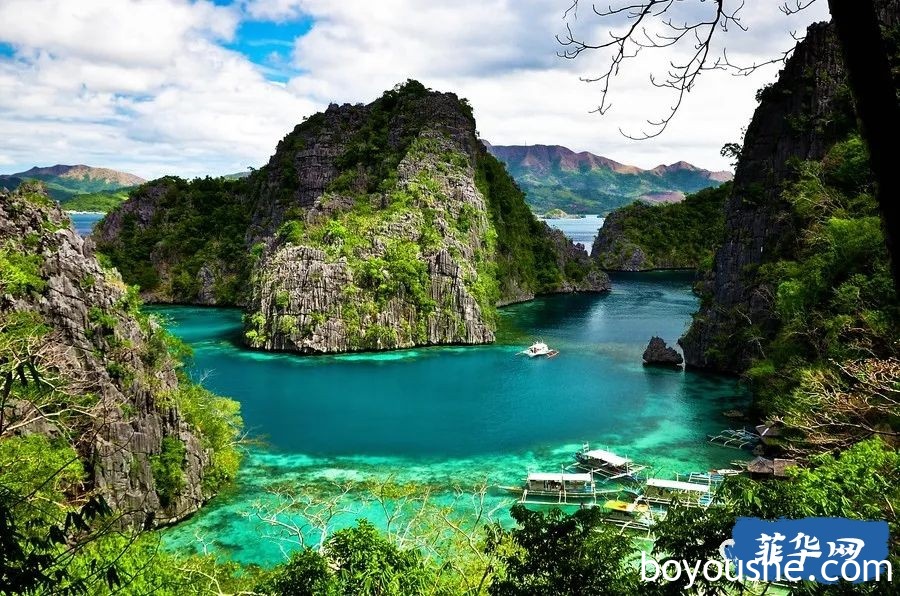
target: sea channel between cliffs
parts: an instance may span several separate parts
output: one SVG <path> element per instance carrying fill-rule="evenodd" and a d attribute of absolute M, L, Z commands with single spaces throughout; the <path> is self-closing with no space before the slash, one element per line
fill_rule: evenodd
<path fill-rule="evenodd" d="M 444 505 L 462 517 L 474 506 L 469 494 L 485 485 L 484 508 L 503 524 L 514 499 L 494 487 L 521 483 L 528 471 L 558 471 L 585 442 L 614 449 L 664 476 L 725 466 L 743 454 L 706 443 L 706 435 L 730 424 L 721 412 L 746 406 L 747 395 L 735 379 L 680 371 L 644 369 L 639 358 L 649 336 L 658 335 L 673 341 L 684 332 L 698 303 L 691 291 L 691 273 L 615 274 L 611 294 L 554 296 L 502 308 L 496 344 L 486 346 L 425 348 L 370 354 L 310 357 L 256 352 L 240 346 L 241 323 L 239 310 L 201 307 L 153 307 L 168 323 L 169 329 L 194 348 L 193 376 L 214 391 L 240 401 L 247 430 L 259 443 L 250 447 L 233 490 L 219 496 L 193 518 L 165 531 L 165 547 L 186 552 L 218 552 L 238 562 L 271 565 L 283 560 L 285 550 L 297 549 L 297 537 L 266 520 L 276 511 L 278 519 L 301 528 L 305 541 L 316 544 L 320 530 L 296 508 L 283 510 L 285 493 L 333 501 L 338 512 L 328 518 L 329 531 L 352 525 L 360 517 L 385 525 L 383 501 L 371 498 L 372 484 L 389 482 L 407 493 L 427 493 L 432 503 Z M 538 336 L 562 352 L 559 358 L 530 360 L 515 353 Z"/>

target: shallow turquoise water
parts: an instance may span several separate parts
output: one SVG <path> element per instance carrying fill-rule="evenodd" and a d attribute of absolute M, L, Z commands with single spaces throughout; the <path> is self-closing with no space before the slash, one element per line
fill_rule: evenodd
<path fill-rule="evenodd" d="M 586 440 L 652 466 L 655 474 L 664 476 L 725 465 L 739 453 L 705 443 L 705 434 L 729 425 L 720 412 L 745 404 L 744 392 L 733 379 L 641 367 L 640 355 L 652 334 L 673 341 L 684 331 L 697 301 L 690 291 L 690 276 L 670 273 L 616 275 L 613 292 L 605 296 L 565 296 L 542 299 L 502 309 L 499 342 L 493 346 L 421 349 L 379 354 L 314 357 L 258 353 L 239 348 L 240 314 L 237 310 L 176 307 L 154 309 L 169 318 L 171 329 L 195 348 L 194 372 L 210 389 L 240 400 L 247 428 L 266 443 L 249 451 L 234 491 L 216 500 L 199 514 L 167 532 L 167 543 L 171 548 L 195 549 L 200 535 L 211 549 L 243 562 L 274 563 L 284 557 L 279 543 L 261 538 L 267 526 L 251 515 L 256 503 L 267 500 L 265 488 L 275 482 L 292 481 L 311 490 L 334 481 L 392 477 L 399 482 L 419 482 L 449 495 L 454 486 L 519 484 L 528 471 L 554 471 L 571 462 L 571 454 Z M 556 359 L 528 359 L 515 353 L 537 336 L 562 352 Z M 379 518 L 377 511 L 351 494 L 347 498 L 350 510 L 336 525 L 350 524 L 358 516 Z M 487 495 L 492 504 L 502 504 L 507 497 L 493 490 Z"/>

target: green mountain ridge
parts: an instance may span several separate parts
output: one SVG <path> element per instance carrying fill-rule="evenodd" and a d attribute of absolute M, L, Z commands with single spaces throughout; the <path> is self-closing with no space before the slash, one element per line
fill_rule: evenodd
<path fill-rule="evenodd" d="M 560 145 L 507 146 L 486 144 L 488 150 L 505 164 L 509 172 L 526 194 L 526 200 L 535 211 L 541 213 L 557 208 L 571 214 L 604 214 L 638 200 L 654 203 L 679 201 L 687 194 L 718 185 L 731 179 L 731 172 L 706 170 L 680 160 L 670 165 L 660 165 L 648 170 L 620 163 L 605 157 L 586 152 L 577 153 Z"/>
<path fill-rule="evenodd" d="M 66 203 L 80 195 L 113 191 L 142 184 L 147 181 L 136 175 L 107 168 L 101 168 L 84 165 L 64 165 L 58 164 L 50 167 L 35 167 L 22 172 L 0 175 L 0 187 L 13 190 L 26 180 L 37 180 L 42 182 L 49 196 L 61 203 Z M 79 210 L 88 210 L 80 206 Z"/>
<path fill-rule="evenodd" d="M 608 215 L 593 244 L 591 255 L 604 270 L 629 271 L 643 271 L 659 269 L 695 269 L 711 266 L 712 255 L 724 238 L 724 205 L 732 186 L 731 181 L 718 186 L 687 195 L 682 202 L 655 204 L 639 202 L 617 209 Z"/>

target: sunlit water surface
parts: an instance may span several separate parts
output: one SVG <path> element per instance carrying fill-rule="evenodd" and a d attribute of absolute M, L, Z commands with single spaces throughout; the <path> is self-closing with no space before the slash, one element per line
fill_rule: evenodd
<path fill-rule="evenodd" d="M 72 221 L 75 230 L 80 236 L 84 237 L 90 234 L 97 222 L 98 222 L 104 217 L 105 213 L 93 212 L 67 212 Z"/>
<path fill-rule="evenodd" d="M 602 296 L 581 295 L 546 298 L 502 309 L 498 343 L 489 346 L 431 348 L 376 354 L 311 357 L 253 352 L 239 347 L 240 315 L 239 310 L 174 307 L 154 309 L 169 319 L 171 330 L 194 347 L 194 374 L 210 389 L 240 401 L 247 429 L 266 443 L 249 450 L 234 490 L 216 499 L 193 518 L 165 532 L 167 547 L 195 551 L 199 537 L 214 551 L 241 562 L 271 564 L 284 558 L 280 543 L 261 537 L 272 530 L 252 514 L 273 483 L 292 482 L 312 490 L 339 482 L 392 478 L 398 482 L 416 482 L 449 496 L 455 486 L 520 484 L 528 471 L 555 471 L 572 462 L 572 453 L 586 441 L 610 448 L 652 468 L 654 474 L 665 476 L 726 465 L 739 453 L 707 444 L 706 434 L 729 425 L 721 412 L 744 405 L 746 396 L 733 379 L 642 367 L 641 354 L 652 334 L 674 342 L 685 330 L 697 302 L 690 290 L 691 275 L 670 273 L 616 274 L 612 293 Z M 529 359 L 516 353 L 538 337 L 561 352 L 556 359 Z M 338 527 L 363 516 L 379 521 L 379 512 L 350 493 L 351 511 L 337 520 Z M 507 503 L 509 496 L 493 488 L 488 494 L 488 505 Z"/>
<path fill-rule="evenodd" d="M 573 242 L 582 246 L 590 254 L 594 240 L 603 224 L 605 219 L 597 215 L 586 215 L 582 217 L 558 218 L 545 218 L 542 220 L 552 227 L 562 230 Z"/>

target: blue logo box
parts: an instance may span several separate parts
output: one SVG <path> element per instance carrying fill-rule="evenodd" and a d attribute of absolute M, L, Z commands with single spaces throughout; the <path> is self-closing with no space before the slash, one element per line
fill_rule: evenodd
<path fill-rule="evenodd" d="M 864 521 L 841 518 L 812 518 L 796 519 L 763 520 L 756 518 L 738 518 L 732 536 L 734 543 L 725 553 L 739 568 L 743 566 L 743 576 L 768 581 L 796 581 L 807 580 L 828 584 L 835 583 L 840 579 L 856 583 L 877 579 L 887 581 L 891 570 L 887 564 L 889 531 L 887 521 Z"/>

